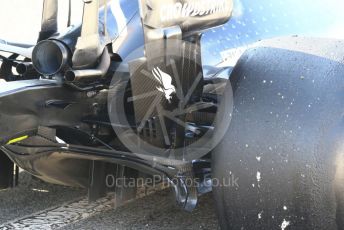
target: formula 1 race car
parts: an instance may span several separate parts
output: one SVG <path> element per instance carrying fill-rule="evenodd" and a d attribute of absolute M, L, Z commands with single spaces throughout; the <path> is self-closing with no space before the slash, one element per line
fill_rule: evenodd
<path fill-rule="evenodd" d="M 343 88 L 344 48 L 342 41 L 293 36 L 261 41 L 258 46 L 246 50 L 234 66 L 204 64 L 210 57 L 202 46 L 202 34 L 224 24 L 232 17 L 233 5 L 232 0 L 116 0 L 101 2 L 97 0 L 84 0 L 83 19 L 80 26 L 68 24 L 68 30 L 61 32 L 57 30 L 58 0 L 45 0 L 40 34 L 36 45 L 24 45 L 0 40 L 0 187 L 5 188 L 17 184 L 18 167 L 47 182 L 68 186 L 88 188 L 90 202 L 111 191 L 108 175 L 115 175 L 115 179 L 136 178 L 156 178 L 159 183 L 168 182 L 174 190 L 177 202 L 184 210 L 193 211 L 200 195 L 213 191 L 221 228 L 226 229 L 271 229 L 292 227 L 296 229 L 341 229 L 344 225 L 344 159 L 341 138 L 343 130 L 344 94 Z M 115 184 L 116 206 L 133 198 L 137 187 Z"/>

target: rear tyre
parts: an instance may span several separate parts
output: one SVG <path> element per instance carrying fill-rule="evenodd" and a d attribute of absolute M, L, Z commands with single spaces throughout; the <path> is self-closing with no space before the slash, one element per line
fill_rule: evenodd
<path fill-rule="evenodd" d="M 231 77 L 234 93 L 234 110 L 230 126 L 221 143 L 213 152 L 213 178 L 221 184 L 213 187 L 221 229 L 344 229 L 344 124 L 343 120 L 344 108 L 344 66 L 342 62 L 344 55 L 344 46 L 341 42 L 316 39 L 296 38 L 287 39 L 268 41 L 264 46 L 279 48 L 258 48 L 247 51 L 236 66 Z M 238 178 L 237 183 L 227 183 L 234 178 Z"/>

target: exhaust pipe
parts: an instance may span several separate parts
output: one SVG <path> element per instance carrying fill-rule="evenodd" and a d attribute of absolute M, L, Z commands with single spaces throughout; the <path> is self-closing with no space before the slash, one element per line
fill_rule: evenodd
<path fill-rule="evenodd" d="M 89 80 L 102 77 L 105 76 L 109 69 L 111 62 L 111 60 L 108 49 L 107 50 L 106 46 L 101 57 L 100 62 L 97 68 L 93 69 L 77 70 L 72 70 L 66 71 L 65 76 L 65 80 L 68 82 L 76 82 L 84 80 Z"/>
<path fill-rule="evenodd" d="M 32 63 L 21 63 L 17 64 L 16 68 L 16 72 L 20 75 L 26 75 L 37 74 L 36 70 L 33 67 Z"/>
<path fill-rule="evenodd" d="M 48 76 L 54 75 L 64 69 L 67 65 L 70 57 L 70 53 L 67 47 L 61 42 L 57 40 L 45 40 L 38 43 L 35 47 L 32 53 L 32 60 L 33 66 L 36 70 L 38 72 L 43 75 Z"/>

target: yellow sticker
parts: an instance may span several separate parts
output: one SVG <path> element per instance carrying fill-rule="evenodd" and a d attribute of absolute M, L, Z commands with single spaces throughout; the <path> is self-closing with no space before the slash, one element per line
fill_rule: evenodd
<path fill-rule="evenodd" d="M 25 136 L 19 137 L 11 140 L 6 144 L 8 145 L 13 144 L 24 140 L 28 138 L 30 136 L 27 135 Z"/>

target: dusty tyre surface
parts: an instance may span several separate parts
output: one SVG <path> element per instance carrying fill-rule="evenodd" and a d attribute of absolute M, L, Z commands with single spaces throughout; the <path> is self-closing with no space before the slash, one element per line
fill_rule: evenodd
<path fill-rule="evenodd" d="M 230 126 L 222 142 L 213 152 L 213 178 L 222 182 L 232 178 L 238 178 L 238 186 L 214 186 L 214 192 L 221 229 L 344 229 L 344 155 L 344 125 L 343 121 L 344 107 L 344 43 L 336 40 L 301 38 L 281 38 L 263 42 L 260 48 L 251 49 L 244 54 L 235 68 L 231 77 L 234 94 L 234 110 Z"/>

